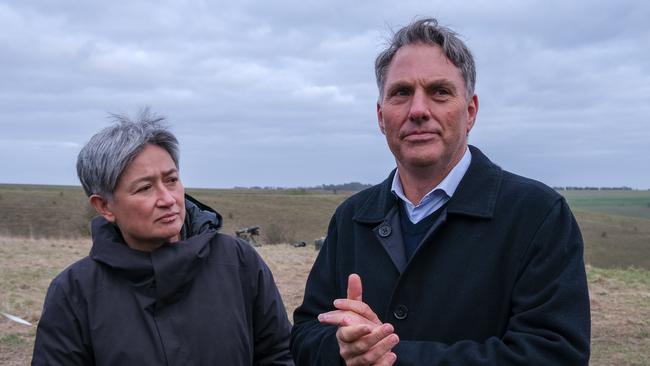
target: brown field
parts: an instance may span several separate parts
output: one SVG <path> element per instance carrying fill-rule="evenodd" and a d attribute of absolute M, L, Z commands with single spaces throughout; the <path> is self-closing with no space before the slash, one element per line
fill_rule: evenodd
<path fill-rule="evenodd" d="M 635 205 L 633 210 L 625 211 L 620 201 L 610 202 L 608 206 L 599 205 L 596 211 L 587 206 L 599 204 L 592 194 L 587 205 L 571 203 L 585 238 L 585 257 L 587 261 L 592 310 L 592 365 L 650 365 L 650 224 L 645 207 L 650 205 Z M 90 246 L 88 238 L 88 220 L 92 213 L 85 205 L 85 199 L 79 187 L 27 186 L 0 185 L 0 311 L 18 316 L 34 324 L 38 322 L 45 292 L 50 280 L 65 267 L 88 253 Z M 309 245 L 304 248 L 295 248 L 287 244 L 267 245 L 257 248 L 273 271 L 289 314 L 300 303 L 307 274 L 317 253 L 313 248 L 313 240 L 325 234 L 328 220 L 335 208 L 349 193 L 337 194 L 296 190 L 275 191 L 249 190 L 188 190 L 190 194 L 217 209 L 224 217 L 224 232 L 232 233 L 238 228 L 255 225 L 262 227 L 263 241 L 268 243 L 305 241 Z M 0 365 L 24 365 L 29 363 L 36 328 L 20 325 L 0 316 Z M 641 199 L 647 199 L 650 195 L 645 193 Z"/>
<path fill-rule="evenodd" d="M 303 241 L 309 244 L 326 234 L 328 221 L 337 206 L 352 193 L 346 192 L 335 194 L 323 191 L 307 191 L 299 189 L 282 190 L 187 189 L 188 193 L 220 212 L 224 219 L 223 232 L 232 234 L 241 227 L 261 226 L 262 241 L 266 243 L 291 243 Z M 600 268 L 627 268 L 631 266 L 650 269 L 650 191 L 563 191 L 575 214 L 585 240 L 585 256 L 586 262 Z M 9 237 L 46 238 L 78 238 L 89 236 L 89 219 L 95 214 L 88 205 L 80 187 L 65 186 L 11 185 L 0 184 L 0 235 Z"/>
<path fill-rule="evenodd" d="M 606 270 L 589 267 L 588 272 L 589 276 L 592 312 L 592 365 L 650 365 L 650 295 L 650 270 Z M 88 252 L 90 246 L 88 239 L 33 239 L 0 237 L 0 306 L 3 311 L 20 317 L 34 324 L 38 322 L 45 292 L 51 278 L 62 269 Z M 263 246 L 257 248 L 272 269 L 289 315 L 301 300 L 307 274 L 317 253 L 312 246 L 297 248 L 285 244 Z M 36 326 L 29 327 L 17 324 L 0 317 L 0 365 L 26 365 L 30 361 Z"/>
<path fill-rule="evenodd" d="M 224 218 L 223 232 L 233 234 L 239 228 L 254 226 L 261 226 L 262 241 L 274 243 L 303 241 L 310 242 L 325 235 L 329 218 L 340 202 L 350 195 L 349 191 L 336 194 L 322 191 L 286 190 L 237 190 L 215 189 L 187 189 L 187 192 L 204 203 L 216 209 Z M 75 238 L 89 236 L 89 219 L 94 215 L 81 188 L 72 186 L 4 185 L 0 183 L 0 235 L 12 237 L 45 238 Z"/>

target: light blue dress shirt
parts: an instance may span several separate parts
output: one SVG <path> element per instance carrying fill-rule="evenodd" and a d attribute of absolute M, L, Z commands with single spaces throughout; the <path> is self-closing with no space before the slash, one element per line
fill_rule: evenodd
<path fill-rule="evenodd" d="M 405 196 L 399 175 L 399 168 L 394 176 L 391 189 L 394 194 L 403 201 L 410 221 L 415 224 L 434 212 L 448 201 L 453 195 L 465 173 L 466 173 L 471 161 L 471 152 L 467 147 L 464 154 L 461 159 L 441 182 L 423 197 L 419 204 L 414 204 Z"/>

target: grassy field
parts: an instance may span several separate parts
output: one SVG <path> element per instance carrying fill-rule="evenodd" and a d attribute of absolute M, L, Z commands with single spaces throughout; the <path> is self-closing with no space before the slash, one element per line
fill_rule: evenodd
<path fill-rule="evenodd" d="M 583 232 L 592 307 L 592 365 L 650 365 L 650 213 L 650 191 L 571 191 L 562 193 L 567 197 Z M 66 266 L 87 254 L 90 248 L 88 233 L 88 219 L 93 215 L 80 188 L 73 187 L 0 185 L 0 311 L 16 315 L 33 323 L 38 322 L 46 288 L 53 277 Z M 307 273 L 317 253 L 311 243 L 325 234 L 329 219 L 335 207 L 351 193 L 316 192 L 297 190 L 203 190 L 189 189 L 188 193 L 220 211 L 224 218 L 224 232 L 231 233 L 241 227 L 260 226 L 266 243 L 306 241 L 309 245 L 303 249 L 284 244 L 264 246 L 257 248 L 272 268 L 289 314 L 300 303 Z M 29 363 L 35 329 L 12 322 L 0 316 L 0 365 L 23 365 Z"/>
<path fill-rule="evenodd" d="M 638 269 L 619 270 L 615 269 L 600 269 L 589 267 L 588 272 L 592 312 L 592 365 L 598 366 L 625 365 L 650 365 L 650 282 L 650 271 Z M 0 237 L 0 311 L 16 315 L 34 324 L 38 321 L 45 291 L 52 277 L 62 269 L 85 254 L 91 248 L 87 239 L 37 239 Z M 289 315 L 301 301 L 307 274 L 317 253 L 312 247 L 295 248 L 286 244 L 261 246 L 257 249 L 272 269 Z M 26 365 L 30 361 L 36 326 L 24 326 L 0 317 L 0 365 Z"/>
<path fill-rule="evenodd" d="M 650 219 L 650 190 L 608 190 L 599 191 L 587 190 L 570 190 L 559 192 L 564 195 L 572 209 L 582 211 L 600 212 L 605 214 Z"/>
<path fill-rule="evenodd" d="M 219 211 L 224 217 L 224 232 L 232 234 L 241 227 L 261 226 L 262 241 L 268 243 L 290 243 L 302 241 L 310 243 L 326 234 L 328 222 L 337 205 L 349 196 L 349 192 L 334 194 L 327 192 L 297 190 L 240 190 L 188 189 L 188 193 Z M 650 269 L 650 191 L 562 191 L 574 211 L 585 241 L 585 260 L 598 268 L 620 268 L 637 267 Z M 89 233 L 89 219 L 95 214 L 88 205 L 80 187 L 56 186 L 0 185 L 0 235 L 9 237 L 48 238 L 73 238 L 86 237 Z"/>
<path fill-rule="evenodd" d="M 288 243 L 300 241 L 310 242 L 325 235 L 329 219 L 340 202 L 350 195 L 349 191 L 336 194 L 329 192 L 297 190 L 237 190 L 215 189 L 187 189 L 187 192 L 204 203 L 216 209 L 224 218 L 223 232 L 234 234 L 236 229 L 253 226 L 260 226 L 264 242 L 275 243 Z M 75 238 L 89 236 L 89 220 L 94 215 L 81 188 L 70 186 L 0 185 L 0 235 L 12 237 L 47 238 Z"/>
<path fill-rule="evenodd" d="M 585 243 L 585 260 L 593 266 L 603 268 L 627 268 L 631 266 L 650 269 L 650 191 L 579 191 L 561 191 L 567 200 L 573 211 L 581 228 Z"/>

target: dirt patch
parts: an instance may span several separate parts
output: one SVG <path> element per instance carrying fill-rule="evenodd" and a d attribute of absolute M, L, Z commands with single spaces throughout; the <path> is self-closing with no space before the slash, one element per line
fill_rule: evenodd
<path fill-rule="evenodd" d="M 650 271 L 636 269 L 614 270 L 588 268 L 592 313 L 592 365 L 650 365 Z M 53 277 L 72 262 L 86 255 L 91 247 L 88 239 L 69 240 L 37 240 L 20 238 L 0 237 L 0 311 L 18 316 L 34 324 L 38 322 L 47 286 Z M 272 270 L 290 319 L 293 311 L 301 303 L 307 275 L 317 254 L 311 242 L 306 247 L 296 248 L 290 245 L 268 245 L 257 248 Z M 25 365 L 30 363 L 36 326 L 28 327 L 12 322 L 0 315 L 0 365 Z"/>
<path fill-rule="evenodd" d="M 30 327 L 13 322 L 0 315 L 0 365 L 26 365 L 30 363 L 37 321 L 40 317 L 43 302 L 47 288 L 52 278 L 68 265 L 87 254 L 90 247 L 89 240 L 53 240 L 0 237 L 0 311 L 19 317 L 35 325 Z"/>
<path fill-rule="evenodd" d="M 592 332 L 592 365 L 650 365 L 650 288 L 649 284 L 650 272 L 632 269 L 626 271 L 589 268 L 589 286 L 591 302 Z"/>

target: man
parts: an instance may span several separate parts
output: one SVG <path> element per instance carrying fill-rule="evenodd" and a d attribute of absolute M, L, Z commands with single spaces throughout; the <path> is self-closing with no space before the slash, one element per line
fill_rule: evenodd
<path fill-rule="evenodd" d="M 422 19 L 396 32 L 389 47 L 376 58 L 376 72 L 379 94 L 377 113 L 379 125 L 398 166 L 383 183 L 350 197 L 336 211 L 330 224 L 326 241 L 309 276 L 302 305 L 294 313 L 292 351 L 297 365 L 587 365 L 589 356 L 590 316 L 581 234 L 565 200 L 546 185 L 502 170 L 467 141 L 478 111 L 478 97 L 474 94 L 475 68 L 471 53 L 453 31 L 438 25 L 435 19 Z"/>

